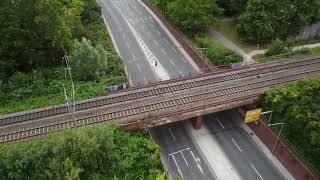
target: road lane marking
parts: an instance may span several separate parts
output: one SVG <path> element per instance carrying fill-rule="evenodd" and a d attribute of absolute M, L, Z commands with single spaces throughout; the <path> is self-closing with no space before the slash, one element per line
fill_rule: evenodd
<path fill-rule="evenodd" d="M 184 155 L 183 152 L 180 152 L 187 166 L 189 166 L 187 160 L 186 160 Z"/>
<path fill-rule="evenodd" d="M 183 78 L 184 76 L 184 75 L 180 70 L 179 73 Z"/>
<path fill-rule="evenodd" d="M 131 47 L 128 42 L 126 42 L 126 46 L 130 49 L 131 49 Z"/>
<path fill-rule="evenodd" d="M 173 134 L 172 130 L 171 129 L 170 127 L 169 130 L 169 131 L 171 135 L 172 136 L 174 141 L 176 140 L 174 135 Z"/>
<path fill-rule="evenodd" d="M 225 128 L 219 120 L 217 117 L 216 119 L 222 128 L 225 129 Z"/>
<path fill-rule="evenodd" d="M 148 84 L 147 79 L 144 77 L 145 84 Z"/>
<path fill-rule="evenodd" d="M 113 13 L 111 13 L 117 24 L 120 25 L 117 19 Z"/>
<path fill-rule="evenodd" d="M 195 156 L 191 150 L 190 152 L 194 159 L 196 163 L 198 168 L 202 173 L 204 175 L 203 169 L 202 168 L 200 164 L 200 159 L 195 157 Z"/>
<path fill-rule="evenodd" d="M 166 56 L 167 54 L 162 48 L 161 50 Z"/>
<path fill-rule="evenodd" d="M 159 48 L 159 44 L 154 40 L 153 41 Z"/>
<path fill-rule="evenodd" d="M 175 64 L 170 57 L 169 60 L 173 65 L 174 67 L 175 65 Z"/>
<path fill-rule="evenodd" d="M 233 142 L 240 152 L 242 152 L 242 150 L 238 145 L 232 137 L 232 140 Z"/>
<path fill-rule="evenodd" d="M 168 154 L 170 156 L 184 151 L 189 150 L 190 150 L 190 148 L 186 148 L 181 150 Z"/>
<path fill-rule="evenodd" d="M 136 58 L 133 52 L 131 52 L 132 54 L 133 59 L 137 59 Z"/>
<path fill-rule="evenodd" d="M 140 66 L 138 65 L 140 64 L 137 64 L 138 68 L 140 71 L 141 73 L 142 71 L 142 70 Z"/>
<path fill-rule="evenodd" d="M 260 178 L 262 180 L 263 180 L 262 176 L 260 174 L 251 162 L 250 164 L 251 166 Z"/>
<path fill-rule="evenodd" d="M 178 165 L 178 164 L 174 156 L 171 156 L 174 161 L 175 164 L 178 170 L 178 172 L 183 179 L 183 177 L 182 172 Z"/>

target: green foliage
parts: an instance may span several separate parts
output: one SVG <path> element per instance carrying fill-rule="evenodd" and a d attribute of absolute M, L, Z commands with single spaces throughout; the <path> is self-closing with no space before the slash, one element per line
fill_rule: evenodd
<path fill-rule="evenodd" d="M 250 41 L 262 42 L 269 41 L 276 35 L 276 28 L 277 26 L 276 17 L 277 16 L 272 13 L 273 12 L 275 7 L 274 0 L 248 0 L 247 6 L 245 11 L 240 17 L 240 22 L 238 26 L 237 25 L 237 30 L 241 36 Z"/>
<path fill-rule="evenodd" d="M 292 1 L 288 0 L 248 0 L 246 9 L 244 13 L 240 16 L 240 23 L 237 28 L 237 29 L 241 36 L 250 41 L 259 42 L 268 42 L 273 39 L 277 38 L 285 38 L 298 32 L 302 27 L 318 20 L 320 16 L 320 2 L 317 0 L 308 0 L 304 1 L 296 0 Z"/>
<path fill-rule="evenodd" d="M 217 1 L 218 5 L 224 9 L 224 15 L 232 16 L 236 16 L 240 14 L 244 9 L 246 5 L 247 1 L 248 0 L 221 0 Z"/>
<path fill-rule="evenodd" d="M 272 45 L 265 54 L 265 56 L 268 56 L 266 57 L 277 55 L 284 54 L 292 52 L 293 43 L 289 42 L 284 42 L 279 39 L 275 39 L 277 40 L 272 41 Z"/>
<path fill-rule="evenodd" d="M 266 94 L 263 100 L 263 105 L 265 109 L 274 110 L 273 122 L 285 122 L 285 126 L 283 130 L 283 134 L 306 159 L 312 163 L 317 170 L 320 170 L 320 97 L 320 78 L 318 77 L 309 80 L 305 80 L 289 86 L 271 91 Z"/>
<path fill-rule="evenodd" d="M 189 36 L 193 36 L 197 33 L 205 30 L 207 26 L 211 25 L 217 20 L 217 16 L 221 13 L 221 9 L 217 5 L 215 1 L 211 0 L 200 0 L 196 1 L 192 0 L 154 0 L 152 1 L 161 11 L 165 11 L 165 13 L 175 25 L 176 25 L 184 32 Z"/>
<path fill-rule="evenodd" d="M 217 66 L 220 66 L 229 65 L 233 63 L 241 62 L 243 60 L 241 56 L 230 50 L 225 48 L 224 47 L 220 45 L 215 43 L 207 37 L 196 36 L 195 41 L 199 47 L 200 46 L 202 48 L 208 48 L 207 52 L 207 56 L 212 63 Z"/>
<path fill-rule="evenodd" d="M 91 80 L 99 80 L 105 78 L 108 72 L 107 70 L 108 68 L 108 63 L 109 59 L 108 57 L 109 53 L 100 46 L 95 47 L 85 38 L 84 37 L 80 43 L 78 40 L 75 40 L 74 45 L 74 51 L 73 49 L 71 56 L 70 54 L 70 59 L 71 65 L 75 79 L 80 80 L 88 81 Z"/>
<path fill-rule="evenodd" d="M 19 111 L 28 110 L 41 107 L 65 103 L 64 95 L 63 84 L 65 84 L 68 92 L 71 92 L 71 86 L 70 81 L 64 80 L 62 69 L 49 69 L 35 70 L 29 74 L 18 72 L 9 79 L 9 83 L 4 86 L 0 85 L 1 89 L 0 90 L 0 114 L 4 114 L 11 113 Z M 74 81 L 75 87 L 76 97 L 75 95 L 76 100 L 81 100 L 103 95 L 105 94 L 105 87 L 112 85 L 118 84 L 125 83 L 127 80 L 125 76 L 113 76 L 104 79 L 99 82 L 94 82 Z"/>
<path fill-rule="evenodd" d="M 41 0 L 17 1 L 4 0 L 0 2 L 0 35 L 3 39 L 0 43 L 0 77 L 2 81 L 6 83 L 13 74 L 18 71 L 25 72 L 29 72 L 40 67 L 49 67 L 56 66 L 61 64 L 61 59 L 66 52 L 70 54 L 74 50 L 73 45 L 74 39 L 81 39 L 85 37 L 92 42 L 94 46 L 100 45 L 108 51 L 113 57 L 117 56 L 113 48 L 112 43 L 101 17 L 101 11 L 95 0 L 72 0 L 68 1 L 62 0 L 49 0 L 45 1 Z M 122 63 L 118 56 L 114 61 L 116 67 L 111 63 L 110 67 L 116 68 L 118 70 L 123 72 L 122 68 L 117 67 Z"/>
<path fill-rule="evenodd" d="M 4 0 L 0 2 L 0 35 L 2 39 L 0 43 L 0 114 L 9 113 L 24 110 L 28 110 L 40 107 L 64 103 L 63 84 L 66 84 L 68 89 L 70 89 L 70 82 L 63 79 L 64 72 L 60 68 L 62 58 L 66 52 L 74 59 L 72 70 L 75 77 L 76 99 L 80 100 L 93 97 L 104 94 L 104 88 L 109 85 L 126 82 L 122 61 L 115 51 L 111 39 L 106 30 L 101 14 L 101 10 L 95 0 L 45 0 L 16 1 Z M 78 40 L 80 40 L 84 37 L 87 39 L 87 43 L 73 43 Z M 87 51 L 85 52 L 80 52 L 79 47 Z"/>
<path fill-rule="evenodd" d="M 98 127 L 83 128 L 68 130 L 61 133 L 54 134 L 45 139 L 28 142 L 24 142 L 0 146 L 0 179 L 69 179 L 136 179 L 149 179 L 164 178 L 165 174 L 162 168 L 160 160 L 160 151 L 158 146 L 154 144 L 146 137 L 140 133 L 126 133 L 111 125 L 102 125 Z"/>

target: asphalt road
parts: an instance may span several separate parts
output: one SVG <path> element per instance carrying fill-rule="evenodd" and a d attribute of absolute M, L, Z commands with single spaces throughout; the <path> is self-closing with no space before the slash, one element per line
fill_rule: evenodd
<path fill-rule="evenodd" d="M 159 127 L 152 128 L 150 131 L 152 136 L 156 143 L 160 145 L 161 148 L 162 160 L 167 167 L 168 168 L 171 179 L 200 180 L 212 180 L 216 179 L 213 171 L 212 171 L 193 141 L 188 132 L 187 129 L 182 122 L 177 122 L 179 123 L 175 123 Z"/>
<path fill-rule="evenodd" d="M 102 0 L 98 2 L 102 8 L 102 12 L 111 33 L 117 49 L 125 64 L 129 77 L 130 83 L 148 83 L 148 81 L 157 81 L 162 80 L 164 75 L 169 79 L 176 77 L 188 75 L 190 73 L 196 73 L 195 69 L 183 55 L 177 46 L 171 40 L 145 7 L 137 0 Z M 239 126 L 239 121 L 229 113 L 219 113 L 216 115 L 210 115 L 205 117 L 205 122 L 208 127 L 230 159 L 243 179 L 249 180 L 253 179 L 271 179 L 273 180 L 282 179 L 281 174 L 273 166 L 245 132 Z M 206 160 L 199 151 L 197 147 L 184 124 L 181 122 L 151 129 L 151 134 L 155 140 L 161 147 L 162 158 L 169 171 L 170 176 L 174 179 L 204 179 L 216 179 L 214 173 L 207 164 Z M 155 59 L 159 64 L 156 68 L 155 63 Z M 219 123 L 216 119 L 216 116 L 220 119 Z"/>
<path fill-rule="evenodd" d="M 156 81 L 163 80 L 162 76 L 167 76 L 166 79 L 170 79 L 181 76 L 185 76 L 191 73 L 197 73 L 192 66 L 179 49 L 171 40 L 145 7 L 137 0 L 102 0 L 98 3 L 102 6 L 102 11 L 117 47 L 118 51 L 126 66 L 131 83 L 146 83 L 149 81 Z M 155 65 L 155 61 L 159 61 L 157 67 Z M 159 70 L 159 66 L 164 68 Z"/>
<path fill-rule="evenodd" d="M 277 168 L 273 166 L 273 165 L 263 152 L 261 151 L 255 143 L 245 131 L 240 127 L 241 121 L 240 115 L 234 110 L 226 111 L 208 115 L 204 117 L 205 123 L 212 135 L 218 143 L 221 148 L 225 151 L 227 158 L 231 161 L 235 168 L 235 169 L 242 179 L 253 180 L 280 180 L 284 178 Z"/>

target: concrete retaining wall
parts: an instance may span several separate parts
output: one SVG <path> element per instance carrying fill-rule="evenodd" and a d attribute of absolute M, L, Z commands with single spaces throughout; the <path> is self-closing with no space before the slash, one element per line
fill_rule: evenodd
<path fill-rule="evenodd" d="M 320 22 L 318 22 L 318 23 L 307 26 L 306 26 L 303 28 L 301 30 L 298 35 L 297 35 L 294 37 L 289 39 L 302 40 L 304 40 L 314 38 L 319 38 L 320 36 Z"/>

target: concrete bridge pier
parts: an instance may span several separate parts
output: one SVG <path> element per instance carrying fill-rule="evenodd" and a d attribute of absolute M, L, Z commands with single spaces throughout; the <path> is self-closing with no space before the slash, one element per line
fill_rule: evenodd
<path fill-rule="evenodd" d="M 194 129 L 199 130 L 197 129 L 201 129 L 203 122 L 203 117 L 201 114 L 200 116 L 190 119 L 192 126 L 193 124 Z"/>

